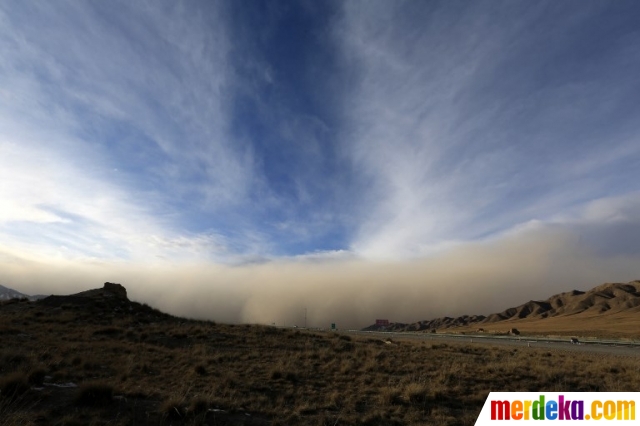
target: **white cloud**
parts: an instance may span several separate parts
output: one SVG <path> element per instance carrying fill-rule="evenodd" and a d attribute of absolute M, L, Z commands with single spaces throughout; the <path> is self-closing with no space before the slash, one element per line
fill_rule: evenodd
<path fill-rule="evenodd" d="M 406 258 L 432 253 L 449 244 L 482 238 L 532 220 L 549 221 L 563 211 L 614 192 L 622 193 L 638 191 L 638 184 L 620 176 L 616 166 L 640 157 L 640 146 L 635 142 L 640 126 L 625 121 L 625 132 L 612 123 L 598 127 L 591 124 L 615 110 L 616 101 L 622 102 L 622 83 L 608 80 L 605 88 L 588 74 L 561 76 L 551 64 L 553 55 L 573 46 L 571 39 L 553 42 L 534 23 L 543 18 L 552 21 L 543 7 L 515 5 L 495 15 L 479 4 L 459 8 L 452 4 L 427 5 L 378 2 L 351 2 L 344 4 L 344 17 L 336 24 L 334 35 L 342 48 L 343 62 L 358 70 L 358 78 L 343 105 L 347 130 L 343 133 L 347 154 L 357 169 L 369 179 L 368 196 L 351 248 L 361 255 L 374 258 Z M 605 52 L 612 65 L 601 63 L 604 71 L 625 60 L 625 49 Z M 579 29 L 596 10 L 588 9 L 570 22 Z M 533 53 L 526 49 L 531 45 L 550 47 L 546 57 L 544 49 Z M 518 13 L 518 21 L 507 20 L 509 13 Z M 546 81 L 541 81 L 540 74 L 550 74 Z M 530 63 L 532 56 L 541 63 Z"/>
<path fill-rule="evenodd" d="M 0 231 L 4 247 L 20 246 L 32 252 L 39 252 L 45 256 L 55 253 L 73 258 L 94 257 L 108 259 L 150 260 L 157 256 L 164 255 L 188 248 L 200 250 L 197 257 L 203 257 L 206 244 L 201 235 L 190 239 L 171 232 L 171 224 L 155 217 L 153 213 L 163 206 L 146 204 L 152 199 L 137 200 L 135 194 L 99 178 L 100 171 L 94 174 L 90 173 L 43 143 L 39 149 L 29 149 L 34 145 L 23 139 L 25 148 L 0 138 L 0 143 L 3 147 L 2 164 L 0 168 L 0 198 L 4 200 L 0 221 Z M 208 237 L 208 251 L 224 256 L 228 254 L 213 237 Z"/>
<path fill-rule="evenodd" d="M 256 180 L 251 150 L 235 144 L 227 134 L 226 87 L 234 84 L 227 68 L 228 42 L 220 13 L 212 10 L 205 16 L 181 4 L 138 3 L 98 4 L 60 2 L 55 5 L 42 3 L 26 8 L 18 2 L 0 6 L 0 120 L 0 230 L 5 248 L 19 247 L 31 253 L 78 258 L 145 260 L 157 258 L 178 258 L 226 260 L 238 255 L 238 244 L 251 255 L 250 245 L 257 246 L 256 236 L 241 244 L 206 228 L 185 232 L 180 206 L 190 202 L 189 210 L 214 212 L 245 203 Z"/>

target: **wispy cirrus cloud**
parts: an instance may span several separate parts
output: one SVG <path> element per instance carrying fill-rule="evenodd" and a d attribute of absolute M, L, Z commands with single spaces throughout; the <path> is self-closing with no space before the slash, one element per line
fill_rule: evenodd
<path fill-rule="evenodd" d="M 202 221 L 188 230 L 181 225 L 186 213 L 202 210 L 221 214 L 248 201 L 256 179 L 250 147 L 239 145 L 228 136 L 226 104 L 233 78 L 227 69 L 229 44 L 224 28 L 223 9 L 215 10 L 216 4 L 189 9 L 180 4 L 72 3 L 27 5 L 8 2 L 0 11 L 3 30 L 0 34 L 1 78 L 0 128 L 3 213 L 3 232 L 7 243 L 13 239 L 37 247 L 40 243 L 53 249 L 63 246 L 77 254 L 135 259 L 173 254 L 187 246 L 202 247 L 204 239 L 212 243 L 202 251 L 212 253 L 217 260 L 236 254 L 236 243 L 213 228 L 214 223 Z M 172 250 L 163 253 L 161 241 L 178 242 Z M 211 16 L 220 22 L 212 26 Z"/>
<path fill-rule="evenodd" d="M 371 2 L 346 4 L 344 18 L 337 23 L 334 36 L 344 41 L 344 61 L 359 69 L 361 76 L 343 107 L 347 118 L 345 142 L 356 168 L 371 176 L 374 195 L 368 200 L 369 210 L 352 244 L 353 249 L 366 255 L 387 257 L 425 254 L 449 240 L 480 238 L 532 219 L 546 220 L 561 210 L 605 196 L 612 191 L 637 191 L 627 165 L 638 164 L 640 149 L 637 143 L 638 125 L 628 113 L 638 109 L 626 89 L 637 86 L 634 72 L 640 61 L 628 48 L 640 44 L 626 20 L 620 29 L 620 19 L 625 10 L 604 10 L 602 5 L 588 4 L 577 13 L 573 3 L 564 5 L 511 3 L 491 6 L 481 3 L 463 6 L 438 2 L 423 4 Z M 606 32 L 615 28 L 628 35 L 625 43 L 618 37 L 605 38 Z M 594 21 L 600 23 L 597 34 L 588 31 Z"/>

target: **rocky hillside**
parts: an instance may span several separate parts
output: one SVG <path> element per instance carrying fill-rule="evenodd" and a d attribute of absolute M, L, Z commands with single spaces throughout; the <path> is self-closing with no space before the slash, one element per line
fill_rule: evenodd
<path fill-rule="evenodd" d="M 619 312 L 629 310 L 637 311 L 640 304 L 640 281 L 633 281 L 629 283 L 607 283 L 594 288 L 586 292 L 575 290 L 555 295 L 543 301 L 530 301 L 522 305 L 508 309 L 503 312 L 489 315 L 483 322 L 490 323 L 512 319 L 535 318 L 541 319 L 567 315 L 574 315 L 583 313 L 596 314 Z"/>
<path fill-rule="evenodd" d="M 103 288 L 94 289 L 81 292 L 76 294 L 65 296 L 52 295 L 42 299 L 41 303 L 48 305 L 59 305 L 65 303 L 76 303 L 81 304 L 102 299 L 119 299 L 119 302 L 128 301 L 126 289 L 122 285 L 108 282 L 104 284 Z"/>
<path fill-rule="evenodd" d="M 130 318 L 139 324 L 146 324 L 152 322 L 174 321 L 176 319 L 168 314 L 159 311 L 146 305 L 131 301 L 127 298 L 127 291 L 122 285 L 106 282 L 102 288 L 93 289 L 70 295 L 53 295 L 41 298 L 33 303 L 23 302 L 25 298 L 14 298 L 1 302 L 0 306 L 7 312 L 17 313 L 23 311 L 35 312 L 42 311 L 55 316 L 61 312 L 75 312 L 87 316 L 82 319 L 89 318 L 101 322 L 107 322 L 115 319 Z"/>
<path fill-rule="evenodd" d="M 459 327 L 466 327 L 476 325 L 481 328 L 483 324 L 493 324 L 505 321 L 524 319 L 543 319 L 567 316 L 581 315 L 590 317 L 608 313 L 640 313 L 640 279 L 627 283 L 606 283 L 585 292 L 578 290 L 557 294 L 545 300 L 539 301 L 530 301 L 518 306 L 507 309 L 499 313 L 494 313 L 487 316 L 479 315 L 470 316 L 466 315 L 455 318 L 445 317 L 421 321 L 409 324 L 393 323 L 384 329 L 390 331 L 418 331 L 444 329 Z M 383 327 L 373 325 L 363 329 L 369 331 L 383 329 Z"/>
<path fill-rule="evenodd" d="M 455 318 L 449 317 L 445 317 L 429 320 L 425 320 L 410 324 L 400 323 L 392 323 L 388 326 L 384 327 L 378 326 L 374 324 L 364 329 L 366 331 L 426 331 L 456 327 L 465 326 L 483 321 L 485 317 L 481 315 L 474 315 L 472 316 L 465 315 Z"/>

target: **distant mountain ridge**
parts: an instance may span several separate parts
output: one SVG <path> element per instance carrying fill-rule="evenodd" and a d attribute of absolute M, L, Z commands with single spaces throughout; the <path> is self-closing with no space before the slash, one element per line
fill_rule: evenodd
<path fill-rule="evenodd" d="M 33 296 L 27 295 L 10 288 L 0 285 L 0 301 L 15 299 L 26 298 L 33 301 L 46 297 L 42 295 L 37 295 Z"/>
<path fill-rule="evenodd" d="M 532 300 L 521 305 L 507 309 L 499 313 L 494 313 L 487 316 L 479 315 L 470 316 L 466 315 L 454 318 L 446 317 L 420 321 L 408 324 L 402 323 L 392 323 L 388 326 L 384 327 L 372 325 L 362 330 L 368 331 L 383 330 L 392 331 L 419 331 L 445 329 L 477 325 L 480 329 L 483 324 L 492 324 L 523 319 L 538 320 L 566 316 L 580 316 L 589 317 L 601 315 L 605 313 L 637 313 L 640 317 L 640 279 L 626 283 L 606 283 L 585 292 L 577 290 L 557 294 L 545 300 L 539 301 Z"/>

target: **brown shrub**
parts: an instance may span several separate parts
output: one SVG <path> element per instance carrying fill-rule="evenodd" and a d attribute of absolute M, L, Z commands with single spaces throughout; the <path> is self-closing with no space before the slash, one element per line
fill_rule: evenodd
<path fill-rule="evenodd" d="M 46 371 L 40 367 L 29 372 L 28 379 L 28 383 L 35 386 L 40 386 L 43 384 L 45 376 L 46 376 Z"/>
<path fill-rule="evenodd" d="M 423 404 L 427 401 L 429 389 L 425 384 L 421 383 L 415 383 L 415 382 L 407 385 L 404 390 L 403 395 L 406 400 L 412 404 Z"/>
<path fill-rule="evenodd" d="M 4 377 L 0 379 L 0 397 L 4 399 L 12 399 L 25 393 L 29 390 L 29 386 L 26 374 L 20 372 L 16 372 Z"/>
<path fill-rule="evenodd" d="M 109 405 L 113 400 L 113 388 L 108 384 L 100 382 L 92 382 L 83 384 L 79 387 L 75 399 L 76 405 L 97 407 Z"/>
<path fill-rule="evenodd" d="M 398 405 L 402 403 L 401 393 L 401 389 L 397 387 L 385 387 L 380 390 L 379 397 L 379 403 L 384 406 L 393 405 Z"/>
<path fill-rule="evenodd" d="M 195 398 L 191 403 L 189 408 L 189 412 L 196 414 L 199 414 L 207 411 L 209 407 L 209 402 L 206 398 L 198 397 L 200 398 Z"/>
<path fill-rule="evenodd" d="M 180 420 L 186 417 L 186 409 L 182 406 L 182 401 L 174 398 L 170 398 L 163 403 L 161 407 L 161 414 L 166 418 L 170 420 Z"/>

